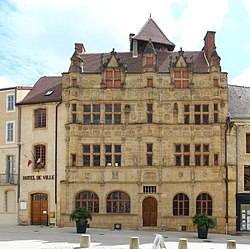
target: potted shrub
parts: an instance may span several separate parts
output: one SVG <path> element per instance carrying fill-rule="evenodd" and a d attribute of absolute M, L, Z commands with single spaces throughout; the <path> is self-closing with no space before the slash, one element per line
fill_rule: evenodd
<path fill-rule="evenodd" d="M 76 223 L 77 233 L 86 233 L 86 230 L 88 225 L 88 221 L 91 220 L 92 220 L 92 215 L 91 210 L 88 209 L 84 207 L 80 207 L 82 208 L 77 208 L 74 210 L 72 212 L 69 217 L 70 221 L 75 221 Z"/>
<path fill-rule="evenodd" d="M 198 238 L 203 239 L 207 239 L 208 229 L 210 228 L 214 228 L 216 224 L 215 225 L 215 221 L 212 218 L 208 216 L 204 213 L 202 214 L 196 214 L 193 218 L 192 216 L 193 225 L 197 226 L 198 232 Z"/>

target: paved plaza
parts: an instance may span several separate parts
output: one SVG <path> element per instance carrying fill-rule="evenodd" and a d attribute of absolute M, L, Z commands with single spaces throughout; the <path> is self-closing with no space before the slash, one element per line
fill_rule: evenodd
<path fill-rule="evenodd" d="M 110 248 L 125 249 L 129 249 L 130 239 L 132 237 L 139 237 L 140 249 L 151 249 L 154 241 L 155 235 L 160 234 L 162 235 L 167 249 L 178 249 L 178 242 L 180 238 L 186 238 L 188 241 L 188 249 L 226 249 L 227 240 L 235 240 L 237 244 L 237 249 L 250 249 L 250 234 L 230 235 L 213 234 L 209 233 L 208 239 L 204 240 L 197 238 L 197 233 L 160 231 L 142 231 L 120 230 L 99 229 L 89 228 L 86 233 L 90 235 L 91 241 L 91 248 L 104 249 Z M 81 234 L 77 234 L 74 227 L 65 227 L 61 228 L 57 227 L 33 226 L 0 225 L 0 249 L 72 249 L 79 248 L 81 239 Z"/>

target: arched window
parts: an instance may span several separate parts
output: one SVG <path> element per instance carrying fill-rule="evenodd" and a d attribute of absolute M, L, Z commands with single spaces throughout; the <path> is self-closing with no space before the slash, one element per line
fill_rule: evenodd
<path fill-rule="evenodd" d="M 205 213 L 210 216 L 212 216 L 212 199 L 210 195 L 205 193 L 203 193 L 199 195 L 196 200 L 196 212 L 197 214 L 201 214 Z"/>
<path fill-rule="evenodd" d="M 175 196 L 173 200 L 173 215 L 176 216 L 188 216 L 189 214 L 189 200 L 187 196 L 185 194 L 181 193 L 176 195 Z"/>
<path fill-rule="evenodd" d="M 107 207 L 107 213 L 130 213 L 130 197 L 126 193 L 119 191 L 115 191 L 117 192 L 113 192 L 108 195 L 106 203 Z"/>
<path fill-rule="evenodd" d="M 75 207 L 77 208 L 82 207 L 86 207 L 86 208 L 91 210 L 93 214 L 94 213 L 98 213 L 99 211 L 99 199 L 97 195 L 93 192 L 89 191 L 84 191 L 76 195 L 75 202 Z"/>

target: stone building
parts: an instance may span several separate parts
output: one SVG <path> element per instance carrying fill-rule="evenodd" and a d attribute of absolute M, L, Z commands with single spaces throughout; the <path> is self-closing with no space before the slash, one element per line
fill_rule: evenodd
<path fill-rule="evenodd" d="M 138 34 L 129 34 L 130 52 L 117 52 L 113 49 L 110 53 L 87 53 L 82 43 L 75 43 L 75 49 L 68 72 L 62 73 L 62 105 L 65 109 L 65 133 L 66 151 L 60 158 L 66 163 L 60 165 L 60 171 L 65 171 L 65 178 L 62 174 L 57 206 L 59 213 L 57 225 L 73 225 L 69 220 L 69 214 L 75 207 L 86 206 L 92 209 L 93 217 L 90 227 L 137 229 L 153 228 L 180 231 L 194 231 L 191 217 L 196 213 L 205 212 L 217 221 L 216 232 L 235 232 L 236 221 L 235 190 L 235 167 L 228 167 L 226 157 L 226 139 L 228 104 L 228 94 L 227 73 L 221 71 L 220 59 L 215 47 L 215 32 L 208 31 L 204 39 L 204 47 L 199 51 L 186 51 L 181 48 L 178 52 L 174 52 L 175 45 L 165 35 L 150 16 Z"/>
<path fill-rule="evenodd" d="M 18 185 L 18 176 L 20 149 L 20 142 L 19 138 L 20 134 L 20 129 L 19 122 L 20 114 L 18 108 L 16 108 L 16 102 L 22 100 L 25 96 L 31 89 L 31 87 L 23 87 L 19 86 L 17 87 L 4 88 L 0 89 L 0 110 L 1 114 L 0 131 L 1 129 L 0 138 L 0 224 L 18 224 Z"/>
<path fill-rule="evenodd" d="M 236 195 L 236 227 L 237 231 L 250 231 L 250 110 L 249 106 L 250 98 L 250 88 L 246 87 L 236 86 L 229 86 L 229 111 L 230 117 L 228 121 L 228 167 L 231 167 L 235 169 L 236 180 L 236 184 L 234 188 Z"/>
<path fill-rule="evenodd" d="M 58 188 L 58 181 L 60 181 L 62 170 L 57 168 L 61 167 L 61 159 L 64 154 L 60 149 L 66 150 L 64 146 L 65 142 L 65 135 L 60 131 L 64 131 L 64 125 L 65 123 L 64 116 L 65 111 L 61 102 L 61 76 L 52 77 L 42 77 L 37 81 L 32 90 L 23 100 L 18 103 L 21 112 L 20 119 L 22 129 L 20 137 L 21 145 L 20 151 L 21 151 L 20 187 L 19 210 L 19 223 L 23 225 L 47 225 L 56 223 L 57 207 L 57 195 L 60 191 Z"/>

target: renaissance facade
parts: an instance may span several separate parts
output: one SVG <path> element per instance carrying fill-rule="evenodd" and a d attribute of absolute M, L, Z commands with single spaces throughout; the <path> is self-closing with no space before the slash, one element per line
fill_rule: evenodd
<path fill-rule="evenodd" d="M 60 148 L 65 141 L 65 151 L 60 156 L 60 172 L 65 172 L 58 181 L 60 190 L 57 194 L 57 225 L 65 226 L 74 224 L 69 222 L 69 215 L 75 207 L 85 206 L 93 211 L 93 217 L 90 226 L 106 228 L 141 229 L 153 228 L 180 231 L 194 231 L 191 217 L 198 213 L 206 213 L 216 220 L 217 225 L 214 231 L 221 232 L 235 232 L 236 222 L 235 178 L 235 167 L 227 165 L 226 154 L 227 143 L 226 138 L 227 132 L 228 94 L 227 73 L 221 71 L 220 59 L 215 47 L 215 32 L 208 31 L 204 39 L 204 47 L 199 51 L 190 52 L 180 48 L 179 52 L 174 52 L 175 45 L 166 37 L 151 17 L 150 17 L 138 34 L 130 34 L 130 51 L 121 53 L 114 50 L 109 53 L 87 53 L 82 43 L 75 43 L 75 49 L 68 72 L 62 73 L 62 105 L 65 109 L 64 117 L 66 121 L 61 134 L 66 134 Z"/>

